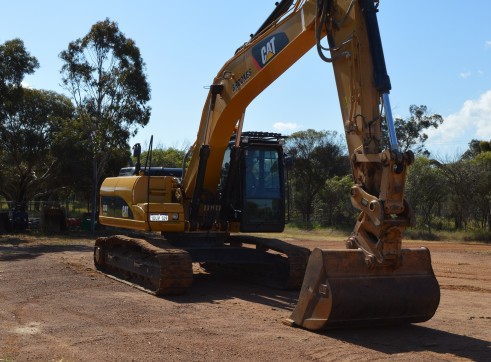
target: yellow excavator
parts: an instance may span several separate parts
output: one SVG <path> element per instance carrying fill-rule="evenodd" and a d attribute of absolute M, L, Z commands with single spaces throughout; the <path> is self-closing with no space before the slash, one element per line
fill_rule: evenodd
<path fill-rule="evenodd" d="M 440 289 L 432 269 L 429 250 L 425 248 L 406 249 L 401 246 L 403 230 L 414 223 L 413 211 L 403 196 L 407 169 L 414 159 L 413 153 L 399 151 L 389 100 L 391 85 L 386 69 L 377 19 L 379 0 L 282 0 L 258 30 L 225 64 L 213 81 L 202 114 L 196 141 L 183 162 L 182 174 L 165 173 L 165 169 L 158 175 L 152 175 L 151 167 L 137 168 L 134 175 L 109 178 L 102 183 L 99 222 L 104 225 L 146 232 L 144 237 L 118 235 L 97 238 L 94 249 L 94 261 L 97 269 L 156 295 L 184 293 L 192 282 L 194 261 L 212 272 L 221 271 L 271 286 L 285 288 L 301 288 L 298 302 L 286 323 L 312 330 L 351 326 L 425 322 L 433 316 L 439 304 Z M 360 212 L 353 233 L 346 242 L 347 250 L 307 249 L 270 238 L 250 236 L 254 232 L 281 232 L 285 223 L 285 156 L 283 150 L 284 139 L 280 134 L 242 131 L 246 108 L 261 92 L 313 47 L 317 48 L 320 58 L 333 65 L 354 181 L 351 191 L 351 202 Z M 390 146 L 382 150 L 381 133 L 388 132 Z M 388 126 L 386 131 L 381 129 L 383 116 Z"/>

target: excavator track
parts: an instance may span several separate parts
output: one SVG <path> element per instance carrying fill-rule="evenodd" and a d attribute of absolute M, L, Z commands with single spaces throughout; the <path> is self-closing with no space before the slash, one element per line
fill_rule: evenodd
<path fill-rule="evenodd" d="M 161 239 L 145 239 L 120 235 L 114 235 L 109 237 L 101 237 L 96 240 L 94 248 L 94 263 L 97 269 L 112 278 L 155 295 L 172 295 L 185 293 L 192 283 L 193 274 L 192 262 L 200 263 L 205 270 L 214 274 L 222 274 L 246 281 L 279 289 L 300 289 L 310 253 L 309 249 L 289 244 L 280 240 L 246 236 L 233 236 L 223 245 L 199 246 L 186 244 L 185 240 L 171 242 Z"/>
<path fill-rule="evenodd" d="M 101 237 L 96 240 L 94 248 L 94 263 L 96 268 L 108 276 L 143 290 L 154 295 L 173 295 L 185 293 L 192 283 L 192 263 L 190 255 L 184 250 L 171 247 L 158 247 L 142 239 L 127 237 L 120 234 L 108 237 Z"/>
<path fill-rule="evenodd" d="M 257 284 L 263 285 L 278 289 L 299 289 L 302 283 L 308 260 L 310 254 L 310 250 L 306 248 L 290 244 L 280 240 L 240 235 L 242 236 L 234 236 L 230 238 L 231 245 L 248 245 L 239 247 L 242 253 L 252 256 L 249 258 L 228 258 L 222 262 L 208 262 L 202 263 L 202 267 L 206 270 L 215 273 L 220 273 Z"/>

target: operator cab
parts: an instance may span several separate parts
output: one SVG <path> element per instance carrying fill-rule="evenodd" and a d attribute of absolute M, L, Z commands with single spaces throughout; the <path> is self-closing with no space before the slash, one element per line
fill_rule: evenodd
<path fill-rule="evenodd" d="M 276 133 L 254 132 L 243 132 L 237 149 L 235 146 L 236 142 L 234 135 L 225 153 L 223 162 L 220 188 L 222 201 L 222 220 L 240 222 L 240 232 L 283 232 L 285 221 L 285 198 L 284 157 L 283 146 L 285 137 Z"/>

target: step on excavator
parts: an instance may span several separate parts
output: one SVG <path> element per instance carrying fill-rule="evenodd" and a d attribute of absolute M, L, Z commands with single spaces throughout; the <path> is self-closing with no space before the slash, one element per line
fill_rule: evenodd
<path fill-rule="evenodd" d="M 311 330 L 334 328 L 425 322 L 433 316 L 439 304 L 440 289 L 432 269 L 429 250 L 425 248 L 402 249 L 403 231 L 414 223 L 414 214 L 404 195 L 407 169 L 414 160 L 413 153 L 399 150 L 389 99 L 391 85 L 385 63 L 377 18 L 379 0 L 283 0 L 278 3 L 271 14 L 245 44 L 238 49 L 213 80 L 203 109 L 196 140 L 184 160 L 182 172 L 152 175 L 151 168 L 137 166 L 133 175 L 108 178 L 101 185 L 99 223 L 141 234 L 97 238 L 94 249 L 94 261 L 97 268 L 107 274 L 157 295 L 182 294 L 190 287 L 193 277 L 193 263 L 199 263 L 206 270 L 225 273 L 277 288 L 300 288 L 298 303 L 285 323 Z M 242 131 L 247 105 L 300 58 L 315 46 L 322 60 L 332 64 L 341 110 L 354 182 L 351 192 L 352 205 L 360 211 L 354 230 L 346 242 L 347 250 L 306 249 L 276 239 L 264 237 L 264 233 L 283 231 L 285 222 L 285 174 L 288 163 L 283 151 L 284 138 L 280 134 Z M 386 132 L 390 141 L 388 146 L 382 144 L 382 132 Z M 385 116 L 387 130 L 380 127 Z"/>

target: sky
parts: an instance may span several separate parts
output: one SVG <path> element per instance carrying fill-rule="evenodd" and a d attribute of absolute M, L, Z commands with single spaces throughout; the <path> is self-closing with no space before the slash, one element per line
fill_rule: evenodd
<path fill-rule="evenodd" d="M 141 143 L 145 148 L 153 134 L 155 147 L 175 147 L 181 149 L 191 145 L 195 140 L 208 87 L 222 66 L 263 22 L 274 8 L 274 1 L 256 0 L 241 1 L 221 0 L 158 1 L 88 0 L 77 2 L 62 0 L 40 0 L 5 1 L 1 2 L 0 23 L 0 44 L 15 38 L 22 39 L 27 50 L 39 60 L 40 68 L 24 79 L 25 84 L 33 88 L 66 93 L 61 85 L 59 53 L 67 48 L 69 43 L 87 34 L 93 24 L 107 18 L 118 23 L 120 31 L 135 42 L 146 65 L 147 80 L 150 84 L 152 116 L 148 125 L 140 129 L 130 143 Z M 475 0 L 464 2 L 455 0 L 443 1 L 412 0 L 408 1 L 380 0 L 378 18 L 387 67 L 392 86 L 390 97 L 394 117 L 408 118 L 410 105 L 426 105 L 431 113 L 443 115 L 444 122 L 438 129 L 430 132 L 427 146 L 435 158 L 455 157 L 464 152 L 472 139 L 491 140 L 491 28 L 489 24 L 490 0 Z M 304 56 L 251 103 L 246 112 L 244 130 L 287 133 L 308 129 L 337 131 L 343 135 L 342 121 L 331 64 L 322 62 L 314 49 Z"/>

